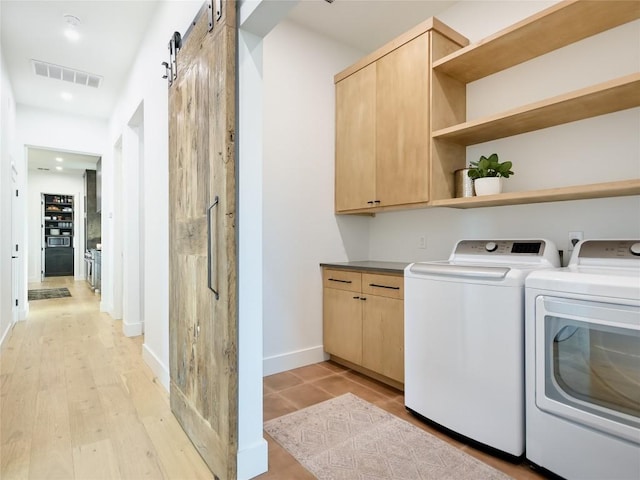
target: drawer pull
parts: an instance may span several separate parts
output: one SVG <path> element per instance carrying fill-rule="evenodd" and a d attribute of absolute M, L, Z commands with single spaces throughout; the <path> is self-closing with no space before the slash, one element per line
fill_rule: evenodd
<path fill-rule="evenodd" d="M 383 285 L 370 283 L 369 286 L 372 287 L 383 288 L 395 290 L 399 290 L 400 288 L 401 287 Z"/>
<path fill-rule="evenodd" d="M 360 299 L 360 297 L 358 296 L 354 296 L 353 299 Z"/>
<path fill-rule="evenodd" d="M 327 280 L 342 283 L 344 283 L 349 284 L 353 282 L 349 280 L 345 280 L 339 279 L 330 278 Z"/>

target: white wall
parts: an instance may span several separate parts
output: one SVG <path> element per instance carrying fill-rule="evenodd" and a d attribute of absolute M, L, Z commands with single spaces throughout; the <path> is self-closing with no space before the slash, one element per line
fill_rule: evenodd
<path fill-rule="evenodd" d="M 263 230 L 263 289 L 264 375 L 270 374 L 323 360 L 322 335 L 321 262 L 367 259 L 368 254 L 368 219 L 363 217 L 341 218 L 333 215 L 334 183 L 334 74 L 347 67 L 362 56 L 362 52 L 351 49 L 287 21 L 278 24 L 264 39 L 264 59 L 263 82 L 264 93 Z"/>
<path fill-rule="evenodd" d="M 12 323 L 12 262 L 10 252 L 12 252 L 12 240 L 11 229 L 12 213 L 11 209 L 13 189 L 12 184 L 12 161 L 14 161 L 18 175 L 18 181 L 22 182 L 24 175 L 24 168 L 23 163 L 18 161 L 15 150 L 15 103 L 12 88 L 2 53 L 2 48 L 0 44 L 0 226 L 0 276 L 0 345 L 4 340 Z M 18 274 L 24 271 L 23 265 L 27 261 L 21 258 L 22 266 L 18 266 L 16 270 Z M 24 291 L 19 297 L 20 305 L 26 305 Z"/>
<path fill-rule="evenodd" d="M 167 44 L 174 31 L 184 32 L 202 4 L 198 1 L 160 2 L 154 17 L 151 21 L 128 77 L 109 121 L 107 150 L 103 160 L 103 231 L 112 231 L 114 224 L 120 222 L 123 227 L 123 236 L 131 240 L 122 254 L 138 266 L 138 259 L 131 256 L 134 250 L 136 257 L 142 251 L 145 278 L 142 307 L 148 320 L 144 327 L 145 338 L 142 355 L 165 387 L 169 389 L 168 314 L 168 122 L 167 81 L 161 78 L 164 72 L 159 63 L 168 60 Z M 103 245 L 103 309 L 110 312 L 113 308 L 113 275 L 115 267 L 113 255 L 114 239 L 108 234 Z M 123 187 L 123 217 L 115 218 L 114 177 L 114 146 L 121 140 L 122 149 Z M 133 248 L 139 237 L 133 234 L 137 227 L 138 209 L 128 209 L 126 200 L 135 198 L 140 190 L 144 194 L 140 201 L 141 208 L 146 212 L 142 229 L 145 243 L 142 249 Z M 140 159 L 138 136 L 131 126 L 143 124 L 144 152 Z M 139 179 L 139 161 L 143 162 L 142 170 L 147 174 Z M 140 105 L 144 105 L 142 118 L 138 118 Z M 126 283 L 127 274 L 125 263 L 123 274 Z M 126 322 L 135 323 L 136 318 L 128 318 Z M 123 311 L 123 322 L 128 312 Z"/>
<path fill-rule="evenodd" d="M 585 238 L 640 238 L 640 196 L 460 210 L 442 208 L 379 214 L 371 220 L 370 259 L 409 261 L 447 258 L 456 240 L 462 238 L 515 237 L 544 237 L 553 240 L 565 253 L 565 264 L 568 260 L 568 231 L 583 231 Z M 497 151 L 501 160 L 513 160 L 515 175 L 505 182 L 505 192 L 640 178 L 640 108 L 620 112 L 468 147 L 467 162 Z M 635 72 L 640 71 L 640 21 L 634 21 L 468 85 L 468 119 L 478 118 Z M 441 14 L 440 19 L 475 42 L 490 34 L 547 6 L 550 2 L 460 2 Z M 418 249 L 419 236 L 427 236 L 427 249 Z"/>
<path fill-rule="evenodd" d="M 20 145 L 40 147 L 49 149 L 89 154 L 99 156 L 105 151 L 107 135 L 107 121 L 97 118 L 76 116 L 20 104 L 17 108 L 17 134 Z"/>
<path fill-rule="evenodd" d="M 84 278 L 84 189 L 84 180 L 81 172 L 72 174 L 58 173 L 52 173 L 30 170 L 28 174 L 27 203 L 27 213 L 26 218 L 28 225 L 28 282 L 39 282 L 41 277 L 40 273 L 43 269 L 41 252 L 42 242 L 41 224 L 42 220 L 41 193 L 54 194 L 72 195 L 74 199 L 74 234 L 73 238 L 74 256 L 74 277 L 78 280 Z"/>

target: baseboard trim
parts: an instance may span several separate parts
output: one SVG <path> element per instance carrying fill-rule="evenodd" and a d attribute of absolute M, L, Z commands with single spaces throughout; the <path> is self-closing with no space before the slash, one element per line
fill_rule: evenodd
<path fill-rule="evenodd" d="M 20 321 L 24 321 L 28 317 L 29 311 L 29 304 L 27 301 L 24 308 L 19 310 L 18 316 L 18 320 Z"/>
<path fill-rule="evenodd" d="M 138 336 L 143 334 L 143 322 L 131 323 L 125 323 L 123 319 L 123 332 L 125 336 L 130 337 Z"/>
<path fill-rule="evenodd" d="M 143 360 L 151 369 L 167 392 L 169 392 L 170 382 L 170 376 L 169 369 L 145 343 L 143 346 L 142 357 L 143 355 Z"/>
<path fill-rule="evenodd" d="M 14 324 L 15 323 L 9 323 L 9 324 L 3 333 L 1 338 L 0 339 L 0 346 L 2 346 L 12 328 Z"/>
<path fill-rule="evenodd" d="M 322 344 L 320 346 L 309 348 L 274 356 L 263 358 L 263 376 L 271 375 L 296 368 L 328 360 L 329 356 L 324 352 Z"/>
<path fill-rule="evenodd" d="M 108 304 L 103 300 L 102 299 L 99 305 L 100 312 L 105 312 L 109 314 L 111 314 L 112 306 L 109 304 Z"/>
<path fill-rule="evenodd" d="M 260 439 L 260 441 L 248 447 L 240 448 L 237 453 L 237 478 L 240 480 L 248 480 L 268 471 L 268 447 L 267 443 L 264 439 Z"/>

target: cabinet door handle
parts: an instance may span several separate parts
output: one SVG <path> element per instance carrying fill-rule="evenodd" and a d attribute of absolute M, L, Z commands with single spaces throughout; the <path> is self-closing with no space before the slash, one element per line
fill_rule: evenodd
<path fill-rule="evenodd" d="M 399 290 L 400 288 L 401 287 L 383 285 L 370 283 L 369 286 L 372 287 L 382 288 L 395 290 Z"/>
<path fill-rule="evenodd" d="M 353 282 L 349 280 L 345 280 L 339 279 L 329 278 L 328 280 L 330 281 L 337 282 L 341 283 L 350 284 Z"/>
<path fill-rule="evenodd" d="M 213 208 L 219 206 L 219 197 L 216 195 L 212 204 L 207 210 L 207 223 L 208 229 L 207 250 L 208 288 L 214 293 L 216 301 L 219 299 L 219 295 L 217 281 L 217 241 L 215 251 L 213 248 L 214 236 L 217 237 L 213 231 L 212 225 L 211 212 Z M 213 279 L 214 271 L 216 276 L 215 289 L 213 283 Z"/>
<path fill-rule="evenodd" d="M 374 203 L 374 201 L 368 201 L 367 204 L 369 204 L 373 205 Z"/>
<path fill-rule="evenodd" d="M 360 297 L 358 296 L 354 296 L 353 299 L 360 299 Z"/>
<path fill-rule="evenodd" d="M 374 203 L 379 204 L 382 202 L 379 200 L 374 200 L 373 204 Z"/>
<path fill-rule="evenodd" d="M 365 297 L 360 297 L 360 300 L 365 301 L 368 299 Z"/>

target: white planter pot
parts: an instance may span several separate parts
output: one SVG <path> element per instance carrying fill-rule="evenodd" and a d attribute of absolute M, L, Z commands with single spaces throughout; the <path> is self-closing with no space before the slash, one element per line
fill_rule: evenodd
<path fill-rule="evenodd" d="M 498 194 L 502 192 L 502 177 L 486 177 L 482 178 L 478 178 L 474 180 L 475 192 L 477 196 L 486 195 L 493 195 Z"/>

